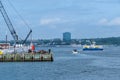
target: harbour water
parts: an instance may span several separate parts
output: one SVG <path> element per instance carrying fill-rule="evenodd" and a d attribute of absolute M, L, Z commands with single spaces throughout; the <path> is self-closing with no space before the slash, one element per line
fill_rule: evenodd
<path fill-rule="evenodd" d="M 120 46 L 104 46 L 104 51 L 82 51 L 80 47 L 74 47 L 66 46 L 62 47 L 58 46 L 60 47 L 37 47 L 37 49 L 42 49 L 46 50 L 50 49 L 53 51 L 54 61 L 52 62 L 1 62 L 0 65 L 0 80 L 120 80 Z M 80 54 L 72 54 L 72 50 L 75 49 L 80 50 Z"/>

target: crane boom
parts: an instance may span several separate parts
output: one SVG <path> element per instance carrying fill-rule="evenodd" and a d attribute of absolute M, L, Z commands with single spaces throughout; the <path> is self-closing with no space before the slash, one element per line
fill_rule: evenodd
<path fill-rule="evenodd" d="M 24 41 L 23 40 L 22 44 L 26 44 L 25 43 L 32 32 L 31 28 L 30 30 Z"/>
<path fill-rule="evenodd" d="M 15 30 L 7 14 L 1 1 L 0 2 L 0 11 L 6 23 L 11 34 L 14 39 L 16 45 L 17 42 L 18 44 L 18 35 L 17 35 Z"/>

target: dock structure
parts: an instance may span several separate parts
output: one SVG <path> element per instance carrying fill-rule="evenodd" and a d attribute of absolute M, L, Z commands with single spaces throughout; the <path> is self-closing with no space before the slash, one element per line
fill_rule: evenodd
<path fill-rule="evenodd" d="M 32 54 L 34 53 L 26 53 L 18 54 L 20 53 L 16 53 L 14 54 L 4 54 L 0 55 L 0 62 L 38 62 L 49 61 L 53 61 L 53 57 L 52 53 L 43 53 L 45 54 L 38 53 Z"/>

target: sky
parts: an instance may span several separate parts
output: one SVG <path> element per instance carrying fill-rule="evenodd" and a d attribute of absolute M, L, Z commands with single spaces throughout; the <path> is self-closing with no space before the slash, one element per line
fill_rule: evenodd
<path fill-rule="evenodd" d="M 119 37 L 120 36 L 120 0 L 1 0 L 5 8 L 5 9 L 19 37 L 25 38 L 28 33 L 30 28 L 33 30 L 32 36 L 34 39 L 53 39 L 53 38 L 61 38 L 62 39 L 62 35 L 64 32 L 71 32 L 72 38 L 82 39 L 82 38 L 105 38 L 105 37 Z M 10 36 L 7 38 L 12 39 L 12 36 L 11 36 L 2 16 L 0 15 L 0 25 L 2 26 L 0 27 L 0 35 L 1 35 L 0 39 L 4 39 L 6 33 Z M 24 21 L 18 16 L 18 13 L 21 15 L 24 20 Z M 26 26 L 24 22 L 25 21 L 29 25 L 29 27 Z M 14 8 L 17 10 L 18 13 L 15 12 Z M 14 6 L 14 8 L 12 6 Z M 11 6 L 12 3 L 12 6 Z"/>

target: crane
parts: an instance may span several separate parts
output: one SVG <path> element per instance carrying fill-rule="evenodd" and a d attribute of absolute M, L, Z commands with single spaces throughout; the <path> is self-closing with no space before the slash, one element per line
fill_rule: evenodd
<path fill-rule="evenodd" d="M 7 24 L 9 30 L 13 38 L 14 38 L 15 44 L 18 43 L 18 36 L 9 18 L 7 14 L 1 1 L 0 2 L 0 11 L 4 19 L 6 24 Z"/>
<path fill-rule="evenodd" d="M 9 17 L 8 16 L 7 12 L 6 12 L 4 7 L 1 1 L 1 0 L 0 1 L 0 11 L 4 19 L 6 24 L 7 24 L 9 30 L 14 40 L 15 44 L 18 44 L 19 43 L 18 36 L 12 24 L 12 22 L 11 22 Z M 21 43 L 24 44 L 26 42 L 29 36 L 32 32 L 31 28 L 30 31 L 23 42 Z"/>

